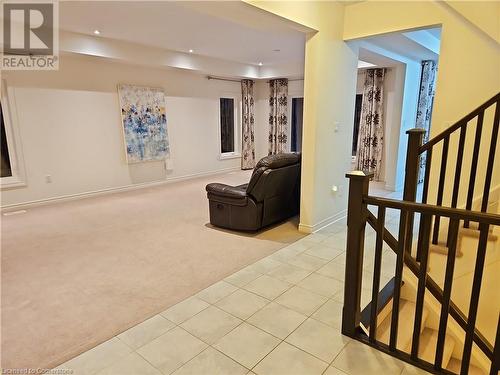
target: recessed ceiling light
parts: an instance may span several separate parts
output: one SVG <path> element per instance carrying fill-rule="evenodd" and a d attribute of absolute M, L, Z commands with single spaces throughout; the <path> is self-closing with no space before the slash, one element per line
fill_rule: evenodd
<path fill-rule="evenodd" d="M 93 33 L 96 35 L 100 35 L 100 31 L 96 29 L 96 31 L 95 29 Z"/>
<path fill-rule="evenodd" d="M 195 51 L 193 49 L 189 49 L 189 53 L 193 53 Z"/>
<path fill-rule="evenodd" d="M 261 66 L 264 64 L 261 62 L 259 62 L 258 65 Z"/>

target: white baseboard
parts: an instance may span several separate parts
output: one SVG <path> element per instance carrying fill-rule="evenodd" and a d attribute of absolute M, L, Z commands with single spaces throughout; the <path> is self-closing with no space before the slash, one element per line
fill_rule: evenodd
<path fill-rule="evenodd" d="M 110 188 L 91 191 L 48 198 L 5 205 L 0 206 L 0 211 L 3 212 L 26 209 L 58 202 L 64 202 L 82 199 L 109 194 L 129 191 L 146 188 L 183 181 L 201 177 L 204 177 L 242 170 L 238 167 L 232 167 L 213 171 L 203 172 L 180 176 L 173 177 L 163 180 L 127 185 L 119 187 Z"/>
<path fill-rule="evenodd" d="M 336 214 L 329 217 L 313 225 L 311 225 L 300 223 L 299 226 L 299 231 L 303 233 L 308 233 L 308 234 L 316 232 L 321 229 L 326 227 L 346 217 L 347 215 L 347 209 L 344 209 Z"/>

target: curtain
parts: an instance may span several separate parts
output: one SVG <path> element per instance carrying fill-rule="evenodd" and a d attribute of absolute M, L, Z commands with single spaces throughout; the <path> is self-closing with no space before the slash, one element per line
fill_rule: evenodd
<path fill-rule="evenodd" d="M 424 134 L 424 143 L 428 141 L 430 126 L 433 104 L 435 93 L 435 82 L 437 70 L 437 62 L 432 60 L 422 61 L 422 70 L 416 121 L 416 128 L 422 128 L 426 130 Z M 425 171 L 426 155 L 422 153 L 420 160 L 420 165 L 418 183 L 423 182 Z"/>
<path fill-rule="evenodd" d="M 255 165 L 255 156 L 254 117 L 254 80 L 241 80 L 242 96 L 242 150 L 241 169 L 253 169 Z"/>
<path fill-rule="evenodd" d="M 382 164 L 384 131 L 383 112 L 383 89 L 385 73 L 385 69 L 366 69 L 365 76 L 361 114 L 361 118 L 359 127 L 357 149 L 357 169 L 367 171 L 374 172 L 374 180 L 380 181 L 380 173 Z"/>
<path fill-rule="evenodd" d="M 283 153 L 287 151 L 288 123 L 288 79 L 275 79 L 270 81 L 270 98 L 269 102 L 270 106 L 269 125 L 269 155 Z"/>

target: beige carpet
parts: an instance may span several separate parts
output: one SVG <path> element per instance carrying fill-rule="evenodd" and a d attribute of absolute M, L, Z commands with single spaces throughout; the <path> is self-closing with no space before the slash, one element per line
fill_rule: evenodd
<path fill-rule="evenodd" d="M 2 217 L 2 368 L 49 368 L 60 364 L 180 301 L 245 266 L 300 238 L 295 221 L 291 221 L 254 235 L 246 235 L 214 229 L 208 225 L 208 205 L 204 189 L 206 183 L 215 181 L 239 184 L 248 181 L 249 173 L 236 172 L 215 177 L 203 178 L 145 189 L 34 208 L 24 214 Z"/>

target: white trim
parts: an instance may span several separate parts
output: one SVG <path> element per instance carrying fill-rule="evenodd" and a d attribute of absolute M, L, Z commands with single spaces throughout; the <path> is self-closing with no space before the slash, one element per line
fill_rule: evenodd
<path fill-rule="evenodd" d="M 223 168 L 223 169 L 197 173 L 174 177 L 163 180 L 127 185 L 119 187 L 103 189 L 79 193 L 60 196 L 31 201 L 0 206 L 1 211 L 26 209 L 42 205 L 59 202 L 71 201 L 120 192 L 123 192 L 163 185 L 197 178 L 238 171 L 242 170 L 238 167 L 232 167 L 230 168 Z"/>
<path fill-rule="evenodd" d="M 287 138 L 290 141 L 288 141 L 286 146 L 287 148 L 287 152 L 291 152 L 292 127 L 292 113 L 293 99 L 296 98 L 304 98 L 304 93 L 299 91 L 300 90 L 294 90 L 290 92 L 288 92 L 288 99 L 287 97 L 288 105 L 288 116 L 289 122 Z"/>
<path fill-rule="evenodd" d="M 301 223 L 299 225 L 299 231 L 305 233 L 314 233 L 336 222 L 341 220 L 347 216 L 347 209 L 345 209 L 333 215 L 324 219 L 317 223 L 313 225 L 309 225 Z"/>
<path fill-rule="evenodd" d="M 15 95 L 13 89 L 8 89 L 5 80 L 2 80 L 0 85 L 1 87 L 0 97 L 1 97 L 3 116 L 4 122 L 12 176 L 0 178 L 0 189 L 2 190 L 25 186 L 26 186 L 26 176 L 24 160 L 23 156 L 21 139 L 19 129 L 19 125 Z"/>
<path fill-rule="evenodd" d="M 241 146 L 242 140 L 241 136 L 242 130 L 241 131 L 242 117 L 242 102 L 241 97 L 237 94 L 233 92 L 222 92 L 219 97 L 219 106 L 217 123 L 218 129 L 218 148 L 219 160 L 234 159 L 241 158 Z M 221 98 L 234 99 L 234 152 L 221 153 L 221 124 L 220 101 Z"/>
<path fill-rule="evenodd" d="M 219 155 L 219 160 L 221 160 L 236 159 L 241 158 L 241 153 L 233 153 L 235 152 L 229 153 L 229 152 L 227 153 L 223 153 Z"/>

